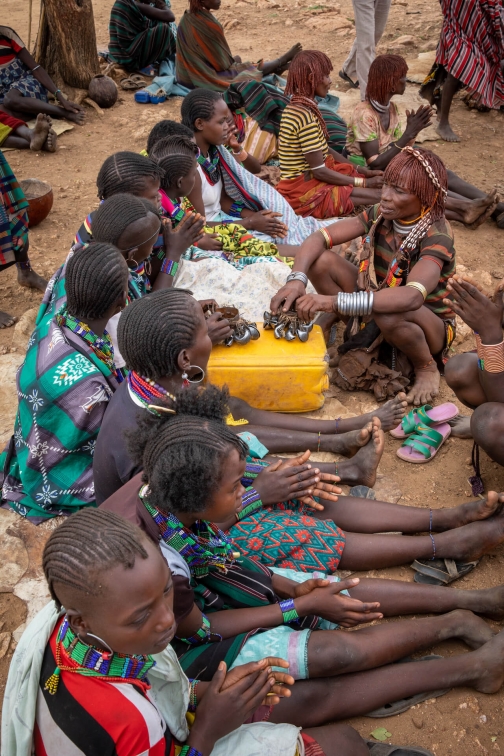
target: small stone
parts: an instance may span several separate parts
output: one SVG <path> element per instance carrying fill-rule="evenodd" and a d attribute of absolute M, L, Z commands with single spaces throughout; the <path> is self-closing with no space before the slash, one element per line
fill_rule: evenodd
<path fill-rule="evenodd" d="M 481 723 L 485 723 L 487 722 L 487 718 L 486 715 L 482 714 L 483 715 L 480 715 L 479 719 Z"/>
<path fill-rule="evenodd" d="M 285 25 L 286 26 L 291 27 L 289 26 L 293 26 L 293 20 L 289 18 L 289 19 L 286 20 Z"/>
<path fill-rule="evenodd" d="M 422 718 L 418 716 L 413 716 L 412 718 L 412 722 L 416 729 L 422 729 L 424 725 L 423 718 Z"/>
<path fill-rule="evenodd" d="M 239 20 L 235 18 L 231 20 L 224 24 L 224 29 L 228 31 L 229 31 L 239 26 L 240 24 Z"/>
<path fill-rule="evenodd" d="M 404 35 L 392 41 L 396 45 L 407 46 L 411 46 L 415 45 L 416 42 L 414 37 L 410 35 Z"/>

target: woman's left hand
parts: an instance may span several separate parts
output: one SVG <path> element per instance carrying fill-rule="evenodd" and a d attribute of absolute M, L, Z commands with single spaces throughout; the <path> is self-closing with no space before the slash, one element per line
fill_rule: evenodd
<path fill-rule="evenodd" d="M 69 112 L 78 113 L 83 113 L 84 111 L 82 106 L 69 100 L 67 100 L 61 92 L 58 92 L 57 99 L 58 103 L 66 110 Z"/>
<path fill-rule="evenodd" d="M 298 316 L 305 322 L 312 321 L 318 311 L 327 312 L 333 312 L 334 296 L 305 294 L 297 299 L 295 305 Z"/>
<path fill-rule="evenodd" d="M 470 278 L 455 275 L 448 280 L 447 288 L 454 300 L 445 299 L 444 301 L 471 329 L 479 334 L 483 343 L 492 343 L 497 336 L 502 341 L 503 300 L 502 295 L 502 283 L 498 285 L 491 300 Z M 486 338 L 492 339 L 490 342 Z"/>

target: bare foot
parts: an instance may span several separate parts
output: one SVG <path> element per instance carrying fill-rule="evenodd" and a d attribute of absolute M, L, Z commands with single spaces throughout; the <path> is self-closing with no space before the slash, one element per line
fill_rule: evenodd
<path fill-rule="evenodd" d="M 463 221 L 464 225 L 471 225 L 475 223 L 479 223 L 481 216 L 485 214 L 489 207 L 491 207 L 493 212 L 498 201 L 496 189 L 493 190 L 483 198 L 468 201 L 466 209 L 462 211 Z"/>
<path fill-rule="evenodd" d="M 275 68 L 275 73 L 280 74 L 284 71 L 288 64 L 295 56 L 298 53 L 302 50 L 302 44 L 297 42 L 294 46 L 283 55 L 278 58 L 278 65 L 276 69 Z"/>
<path fill-rule="evenodd" d="M 464 642 L 472 649 L 478 649 L 491 640 L 495 635 L 492 629 L 487 625 L 485 621 L 478 617 L 471 611 L 459 609 L 448 613 L 444 615 L 446 622 L 446 634 L 444 638 L 442 633 L 440 640 L 454 638 L 458 638 Z"/>
<path fill-rule="evenodd" d="M 0 329 L 7 328 L 13 326 L 17 322 L 18 318 L 2 311 L 0 311 Z"/>
<path fill-rule="evenodd" d="M 472 438 L 471 427 L 471 416 L 464 416 L 459 414 L 451 420 L 447 421 L 452 429 L 451 436 L 458 438 L 468 439 Z"/>
<path fill-rule="evenodd" d="M 18 267 L 18 275 L 17 277 L 19 285 L 29 288 L 33 288 L 45 292 L 48 282 L 39 275 L 32 269 L 28 270 L 24 270 Z"/>
<path fill-rule="evenodd" d="M 438 123 L 436 127 L 437 132 L 444 141 L 451 142 L 460 142 L 460 139 L 455 133 L 452 129 L 449 123 L 443 124 Z"/>
<path fill-rule="evenodd" d="M 492 201 L 474 222 L 466 225 L 472 230 L 477 229 L 481 225 L 487 220 L 491 218 L 493 213 L 495 209 L 499 203 L 500 197 L 496 192 L 498 190 L 494 189 L 491 193 L 487 195 L 486 202 L 490 198 Z M 473 200 L 472 203 L 477 202 L 477 200 Z"/>
<path fill-rule="evenodd" d="M 471 561 L 479 559 L 482 555 L 504 542 L 504 514 L 500 513 L 481 521 L 471 523 L 439 534 L 435 536 L 436 553 L 439 558 L 449 558 L 459 561 Z"/>
<path fill-rule="evenodd" d="M 37 115 L 35 127 L 32 132 L 30 143 L 30 149 L 33 151 L 38 151 L 42 149 L 42 147 L 46 141 L 51 125 L 51 121 L 48 115 L 40 113 Z"/>
<path fill-rule="evenodd" d="M 57 136 L 55 131 L 51 128 L 48 133 L 47 138 L 42 148 L 45 152 L 46 151 L 53 153 L 57 151 Z"/>
<path fill-rule="evenodd" d="M 433 510 L 433 530 L 437 531 L 439 526 L 440 531 L 458 528 L 471 523 L 487 519 L 500 512 L 504 503 L 504 493 L 499 494 L 493 491 L 488 493 L 487 498 L 465 503 L 450 509 Z"/>
<path fill-rule="evenodd" d="M 338 464 L 338 474 L 341 479 L 341 483 L 351 485 L 362 484 L 372 488 L 376 480 L 376 472 L 383 453 L 385 438 L 384 433 L 381 428 L 381 423 L 378 417 L 374 417 L 372 423 L 372 437 L 367 445 L 360 449 L 351 460 L 345 461 Z"/>
<path fill-rule="evenodd" d="M 504 584 L 493 588 L 468 591 L 469 597 L 469 608 L 473 611 L 495 621 L 502 621 L 504 618 Z"/>
<path fill-rule="evenodd" d="M 352 457 L 363 447 L 369 443 L 373 428 L 371 420 L 363 428 L 342 433 L 331 437 L 332 453 L 341 454 L 347 457 Z"/>
<path fill-rule="evenodd" d="M 504 682 L 504 630 L 496 635 L 487 643 L 472 654 L 468 655 L 470 661 L 474 666 L 474 687 L 477 691 L 490 694 L 498 692 Z"/>
<path fill-rule="evenodd" d="M 393 398 L 387 401 L 383 406 L 376 410 L 362 416 L 362 421 L 369 422 L 374 417 L 380 418 L 382 430 L 386 432 L 396 427 L 401 421 L 405 414 L 408 405 L 405 393 L 401 392 Z"/>
<path fill-rule="evenodd" d="M 431 402 L 431 400 L 439 394 L 440 374 L 433 360 L 427 368 L 415 368 L 415 382 L 407 396 L 407 402 L 416 406 L 423 405 Z"/>

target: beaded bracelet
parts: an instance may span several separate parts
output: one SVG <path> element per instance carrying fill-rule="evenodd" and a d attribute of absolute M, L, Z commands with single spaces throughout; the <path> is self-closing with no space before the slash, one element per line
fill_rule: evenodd
<path fill-rule="evenodd" d="M 487 345 L 482 343 L 479 334 L 475 333 L 478 358 L 478 365 L 481 370 L 490 373 L 495 374 L 504 372 L 504 341 L 497 344 Z"/>
<path fill-rule="evenodd" d="M 191 746 L 187 745 L 183 746 L 179 753 L 179 756 L 202 756 L 201 752 L 197 751 L 196 749 L 191 747 Z"/>
<path fill-rule="evenodd" d="M 197 702 L 196 687 L 201 680 L 195 679 L 190 679 L 190 695 L 188 709 L 189 712 L 194 713 L 197 708 Z"/>
<path fill-rule="evenodd" d="M 161 272 L 171 276 L 175 277 L 179 266 L 178 262 L 165 258 L 162 264 L 161 268 Z"/>
<path fill-rule="evenodd" d="M 246 150 L 242 149 L 240 152 L 236 153 L 234 151 L 232 152 L 233 156 L 237 161 L 242 163 L 248 158 L 248 154 Z"/>
<path fill-rule="evenodd" d="M 247 489 L 242 497 L 242 509 L 235 515 L 238 522 L 263 509 L 263 504 L 259 494 L 254 488 L 251 487 Z"/>
<path fill-rule="evenodd" d="M 233 202 L 229 211 L 228 214 L 229 215 L 236 218 L 241 218 L 241 213 L 245 208 L 245 207 L 244 203 L 240 202 Z"/>
<path fill-rule="evenodd" d="M 283 616 L 283 623 L 286 624 L 299 620 L 299 616 L 296 610 L 293 599 L 291 598 L 278 603 L 282 612 Z"/>
<path fill-rule="evenodd" d="M 204 642 L 212 641 L 213 636 L 220 641 L 222 641 L 222 636 L 217 633 L 213 633 L 210 629 L 210 622 L 208 618 L 205 614 L 202 614 L 202 625 L 193 635 L 188 638 L 184 638 L 180 637 L 179 639 L 184 642 L 191 645 L 198 645 Z"/>

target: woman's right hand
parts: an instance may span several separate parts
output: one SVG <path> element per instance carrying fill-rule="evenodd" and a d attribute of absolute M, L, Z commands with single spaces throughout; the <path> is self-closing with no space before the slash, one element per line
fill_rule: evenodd
<path fill-rule="evenodd" d="M 276 314 L 282 311 L 286 312 L 292 309 L 293 302 L 299 297 L 306 295 L 306 289 L 302 282 L 298 280 L 293 280 L 285 284 L 272 298 L 270 304 L 270 309 L 271 313 Z"/>
<path fill-rule="evenodd" d="M 258 663 L 251 665 L 252 671 L 228 687 L 225 687 L 226 675 L 226 665 L 222 660 L 197 709 L 197 715 L 186 744 L 198 750 L 204 756 L 209 756 L 217 740 L 224 737 L 241 726 L 254 712 L 262 703 L 275 685 L 275 678 L 269 673 L 267 665 Z"/>
<path fill-rule="evenodd" d="M 406 111 L 407 122 L 404 134 L 408 136 L 411 139 L 415 139 L 419 133 L 430 125 L 434 112 L 430 105 L 423 105 L 416 111 Z"/>
<path fill-rule="evenodd" d="M 287 226 L 277 219 L 282 217 L 281 213 L 277 213 L 270 210 L 265 209 L 254 213 L 246 217 L 247 227 L 250 230 L 255 230 L 273 237 L 280 238 L 284 238 L 287 236 L 288 230 Z"/>
<path fill-rule="evenodd" d="M 382 188 L 384 182 L 383 175 L 379 175 L 381 176 L 373 176 L 370 178 L 366 178 L 365 181 L 365 188 Z"/>
<path fill-rule="evenodd" d="M 382 618 L 383 614 L 378 611 L 380 606 L 378 602 L 368 603 L 340 594 L 344 589 L 348 590 L 359 584 L 359 578 L 351 578 L 320 587 L 315 580 L 300 584 L 296 589 L 295 605 L 299 616 L 315 615 L 319 616 L 343 627 L 352 627 L 360 624 L 377 620 Z M 306 594 L 307 587 L 310 591 Z"/>
<path fill-rule="evenodd" d="M 215 233 L 204 233 L 198 242 L 198 248 L 205 251 L 221 251 L 223 246 L 221 239 L 219 234 Z"/>
<path fill-rule="evenodd" d="M 317 467 L 307 463 L 311 453 L 308 451 L 296 458 L 287 460 L 279 460 L 265 468 L 255 479 L 253 485 L 264 505 L 272 505 L 277 503 L 294 499 L 306 500 L 311 505 L 311 497 L 322 495 L 329 500 L 337 501 L 341 490 L 334 485 L 339 479 L 335 476 L 324 476 L 324 482 L 327 478 L 328 483 L 321 482 L 322 475 Z M 323 509 L 323 506 L 319 506 L 313 501 L 313 509 Z"/>

